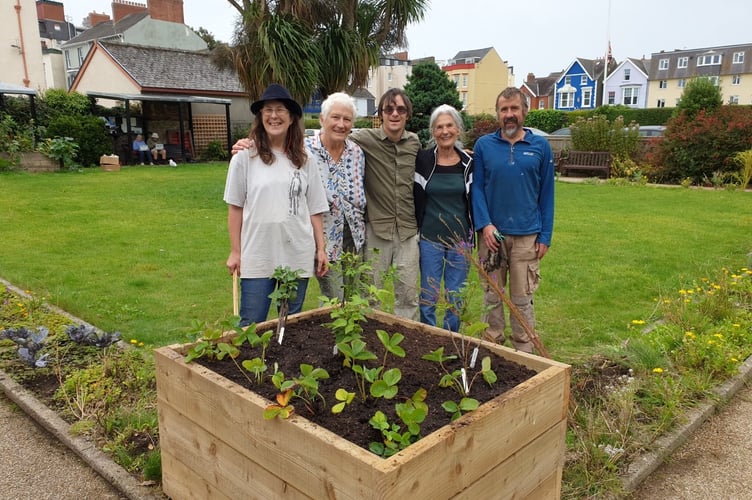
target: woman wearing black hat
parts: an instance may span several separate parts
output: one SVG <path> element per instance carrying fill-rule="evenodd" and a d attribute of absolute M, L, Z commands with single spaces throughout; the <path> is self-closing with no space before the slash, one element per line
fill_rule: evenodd
<path fill-rule="evenodd" d="M 306 154 L 303 131 L 300 125 L 303 110 L 282 85 L 272 84 L 265 91 L 262 97 L 250 106 L 255 118 L 249 137 L 252 142 L 251 148 L 233 156 L 230 163 L 223 200 L 228 204 L 228 227 L 232 251 L 226 263 L 230 273 L 239 272 L 241 279 L 241 303 L 240 308 L 241 326 L 266 320 L 276 282 L 271 277 L 277 267 L 286 266 L 293 271 L 300 270 L 303 277 L 298 284 L 297 297 L 289 301 L 289 314 L 301 312 L 309 277 L 315 275 L 322 276 L 328 271 L 323 230 L 322 215 L 329 207 L 316 162 Z"/>

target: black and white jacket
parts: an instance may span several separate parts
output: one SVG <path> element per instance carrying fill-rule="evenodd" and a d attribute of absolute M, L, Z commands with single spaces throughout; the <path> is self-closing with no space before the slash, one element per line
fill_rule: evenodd
<path fill-rule="evenodd" d="M 426 205 L 426 187 L 432 176 L 436 168 L 437 158 L 437 145 L 432 148 L 424 149 L 417 152 L 413 189 L 416 219 L 419 228 L 421 227 L 425 213 Z M 463 166 L 467 217 L 470 222 L 471 232 L 474 228 L 472 214 L 471 193 L 473 166 L 473 159 L 467 152 L 455 146 L 455 149 L 460 157 L 460 161 Z M 475 244 L 473 237 L 471 243 Z"/>

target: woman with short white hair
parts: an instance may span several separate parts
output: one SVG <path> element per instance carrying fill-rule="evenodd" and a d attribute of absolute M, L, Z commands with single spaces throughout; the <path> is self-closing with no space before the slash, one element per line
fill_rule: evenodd
<path fill-rule="evenodd" d="M 345 93 L 338 92 L 330 95 L 322 102 L 320 117 L 321 129 L 318 135 L 306 137 L 306 148 L 318 162 L 320 175 L 325 188 L 330 209 L 329 213 L 324 213 L 323 222 L 327 257 L 330 264 L 338 261 L 344 252 L 362 255 L 365 241 L 365 212 L 366 202 L 363 184 L 365 169 L 365 157 L 360 147 L 348 138 L 356 116 L 356 108 L 353 99 Z M 341 301 L 345 299 L 342 274 L 333 266 L 325 276 L 317 276 L 322 294 L 330 298 L 336 297 Z"/>

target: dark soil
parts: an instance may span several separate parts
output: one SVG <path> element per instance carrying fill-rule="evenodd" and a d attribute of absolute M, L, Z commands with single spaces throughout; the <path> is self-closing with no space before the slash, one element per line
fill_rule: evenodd
<path fill-rule="evenodd" d="M 404 327 L 398 331 L 406 337 L 401 344 L 407 355 L 404 359 L 388 354 L 386 368 L 399 368 L 402 374 L 397 397 L 391 400 L 369 397 L 365 402 L 361 399 L 352 369 L 343 366 L 343 356 L 333 354 L 334 338 L 332 330 L 322 325 L 330 320 L 327 315 L 287 325 L 282 346 L 278 344 L 275 337 L 266 352 L 266 363 L 271 373 L 276 362 L 287 379 L 300 376 L 300 364 L 309 364 L 316 368 L 324 368 L 331 378 L 319 381 L 319 390 L 325 401 L 325 405 L 319 397 L 310 405 L 297 398 L 292 398 L 296 413 L 368 450 L 369 443 L 380 440 L 380 433 L 372 428 L 368 422 L 378 409 L 386 414 L 390 423 L 397 423 L 404 427 L 396 415 L 395 404 L 408 399 L 420 388 L 427 390 L 428 417 L 421 425 L 421 435 L 425 436 L 450 422 L 452 416 L 440 406 L 448 399 L 459 403 L 461 395 L 453 389 L 438 387 L 444 372 L 438 363 L 421 359 L 425 355 L 443 346 L 445 355 L 456 355 L 461 347 L 458 339 L 455 347 L 451 339 Z M 468 370 L 468 381 L 473 380 L 469 395 L 483 404 L 534 376 L 536 372 L 518 364 L 506 360 L 482 347 L 477 358 L 476 368 Z M 250 372 L 244 373 L 255 382 L 250 383 L 238 367 L 244 360 L 260 356 L 260 349 L 253 351 L 245 344 L 236 362 L 226 359 L 219 361 L 200 358 L 196 362 L 274 402 L 277 391 L 267 377 L 262 385 L 256 385 L 254 377 Z M 376 336 L 376 329 L 386 330 L 391 336 L 396 332 L 394 326 L 370 320 L 364 326 L 363 339 L 371 352 L 377 355 L 378 361 L 367 362 L 368 367 L 379 366 L 384 355 L 384 348 Z M 355 400 L 340 415 L 333 415 L 330 410 L 337 402 L 334 393 L 339 387 L 357 393 Z M 492 358 L 492 368 L 499 379 L 492 387 L 480 375 L 481 359 L 487 356 Z M 462 367 L 460 359 L 444 363 L 450 373 Z"/>

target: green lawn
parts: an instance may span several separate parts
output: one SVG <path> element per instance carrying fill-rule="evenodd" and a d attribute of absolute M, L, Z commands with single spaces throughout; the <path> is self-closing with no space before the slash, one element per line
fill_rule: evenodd
<path fill-rule="evenodd" d="M 218 320 L 232 312 L 231 280 L 224 266 L 229 247 L 226 229 L 226 207 L 222 200 L 226 163 L 183 165 L 176 169 L 161 167 L 130 167 L 114 173 L 94 169 L 79 173 L 33 175 L 5 172 L 0 178 L 0 277 L 108 331 L 120 330 L 126 340 L 134 338 L 155 346 L 184 340 L 194 320 Z M 752 248 L 752 192 L 654 187 L 557 183 L 557 210 L 552 249 L 542 263 L 543 282 L 536 296 L 538 329 L 547 348 L 558 359 L 569 360 L 621 342 L 627 335 L 627 325 L 634 319 L 650 320 L 660 294 L 675 294 L 679 287 L 725 266 L 734 269 L 748 264 L 747 255 Z M 312 280 L 306 306 L 314 307 L 319 289 Z"/>

